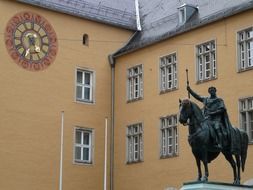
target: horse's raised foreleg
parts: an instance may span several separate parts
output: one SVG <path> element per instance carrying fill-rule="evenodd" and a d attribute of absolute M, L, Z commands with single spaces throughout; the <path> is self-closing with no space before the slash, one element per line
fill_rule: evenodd
<path fill-rule="evenodd" d="M 236 184 L 237 182 L 237 175 L 236 168 L 236 164 L 231 153 L 229 153 L 223 152 L 224 155 L 226 159 L 230 164 L 233 169 L 234 181 L 233 183 Z"/>
<path fill-rule="evenodd" d="M 201 181 L 202 173 L 201 168 L 201 164 L 200 159 L 195 157 L 198 170 L 198 176 L 197 181 Z"/>

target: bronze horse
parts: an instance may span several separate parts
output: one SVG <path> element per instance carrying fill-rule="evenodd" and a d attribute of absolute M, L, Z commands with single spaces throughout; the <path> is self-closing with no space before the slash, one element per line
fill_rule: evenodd
<path fill-rule="evenodd" d="M 246 162 L 248 143 L 248 137 L 247 133 L 231 126 L 230 132 L 234 134 L 234 136 L 230 137 L 228 143 L 220 149 L 215 145 L 214 140 L 211 134 L 212 130 L 204 116 L 201 109 L 193 102 L 187 99 L 180 101 L 180 109 L 179 122 L 183 124 L 189 126 L 189 134 L 188 141 L 192 149 L 192 152 L 195 158 L 198 170 L 198 181 L 208 181 L 209 172 L 208 169 L 208 164 L 213 160 L 222 152 L 226 159 L 230 164 L 233 169 L 234 180 L 233 184 L 240 184 L 240 170 L 244 171 L 245 162 Z M 233 139 L 236 143 L 239 148 L 232 150 Z M 205 173 L 202 178 L 201 164 L 201 160 L 204 166 Z M 234 160 L 233 155 L 237 161 Z"/>

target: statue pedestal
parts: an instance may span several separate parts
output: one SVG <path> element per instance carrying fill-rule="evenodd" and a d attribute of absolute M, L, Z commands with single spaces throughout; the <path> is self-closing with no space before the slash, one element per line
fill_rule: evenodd
<path fill-rule="evenodd" d="M 213 182 L 187 182 L 186 184 L 185 182 L 180 190 L 252 190 L 253 188 L 253 186 L 243 185 L 235 185 L 227 183 Z"/>

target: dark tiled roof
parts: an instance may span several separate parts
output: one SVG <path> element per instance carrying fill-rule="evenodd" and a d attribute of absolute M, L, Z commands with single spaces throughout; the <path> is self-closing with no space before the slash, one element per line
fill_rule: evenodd
<path fill-rule="evenodd" d="M 61 12 L 108 24 L 129 29 L 136 31 L 135 34 L 124 47 L 117 51 L 114 55 L 119 56 L 136 50 L 161 41 L 182 33 L 207 24 L 253 8 L 253 0 L 139 0 L 139 11 L 142 30 L 137 32 L 136 17 L 135 0 L 42 0 L 17 0 L 23 2 Z M 195 13 L 185 24 L 181 25 L 179 23 L 178 8 L 184 4 L 190 5 L 197 8 Z"/>
<path fill-rule="evenodd" d="M 151 0 L 140 0 L 140 12 L 142 27 L 142 31 L 136 32 L 134 37 L 122 48 L 114 55 L 119 56 L 136 50 L 161 41 L 182 33 L 207 24 L 233 15 L 253 8 L 253 0 Z M 178 13 L 178 9 L 183 3 L 187 4 L 192 5 L 198 8 L 197 13 L 189 20 L 183 25 L 178 25 L 179 18 Z"/>
<path fill-rule="evenodd" d="M 136 30 L 136 25 L 135 0 L 18 0 L 18 1 L 38 6 L 46 8 L 52 10 L 84 18 L 120 27 L 132 30 Z"/>

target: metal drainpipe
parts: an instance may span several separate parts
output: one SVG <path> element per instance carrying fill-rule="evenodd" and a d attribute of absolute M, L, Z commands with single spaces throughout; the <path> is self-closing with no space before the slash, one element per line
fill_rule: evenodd
<path fill-rule="evenodd" d="M 111 137 L 110 146 L 110 190 L 114 190 L 114 128 L 115 118 L 114 120 L 115 110 L 115 68 L 116 62 L 115 57 L 117 57 L 116 54 L 120 49 L 114 53 L 110 54 L 108 57 L 109 62 L 111 66 L 111 124 L 110 133 Z M 137 35 L 139 31 L 135 31 L 135 32 L 130 38 L 126 44 L 127 44 Z"/>
<path fill-rule="evenodd" d="M 113 190 L 114 188 L 114 110 L 115 100 L 114 102 L 115 96 L 115 59 L 113 55 L 109 55 L 108 59 L 111 66 L 111 126 L 110 133 L 111 137 L 110 144 L 110 190 Z"/>

